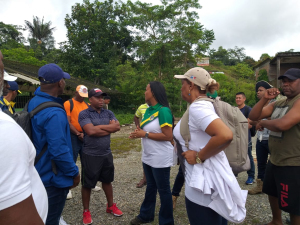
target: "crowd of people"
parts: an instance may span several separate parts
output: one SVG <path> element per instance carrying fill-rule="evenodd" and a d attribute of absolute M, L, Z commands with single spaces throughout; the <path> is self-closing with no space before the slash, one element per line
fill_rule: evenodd
<path fill-rule="evenodd" d="M 0 135 L 2 139 L 0 165 L 0 224 L 29 225 L 60 225 L 67 224 L 61 216 L 66 200 L 72 197 L 71 189 L 81 184 L 81 193 L 83 209 L 83 225 L 93 224 L 92 213 L 89 208 L 91 192 L 102 190 L 96 183 L 100 182 L 107 201 L 106 212 L 118 217 L 123 215 L 113 198 L 114 165 L 112 152 L 110 146 L 110 135 L 120 130 L 120 124 L 112 111 L 108 110 L 109 96 L 96 87 L 90 90 L 83 85 L 78 85 L 73 98 L 64 102 L 59 97 L 64 91 L 66 79 L 70 79 L 70 75 L 55 64 L 48 64 L 41 67 L 38 72 L 40 86 L 26 107 L 31 119 L 31 136 L 29 137 L 10 115 L 15 115 L 14 101 L 19 90 L 16 78 L 5 72 L 0 50 Z M 185 183 L 185 202 L 188 218 L 191 225 L 225 225 L 229 221 L 238 223 L 244 220 L 246 213 L 245 205 L 247 192 L 241 190 L 233 173 L 223 150 L 233 141 L 233 132 L 218 115 L 211 101 L 205 99 L 215 99 L 220 86 L 204 68 L 196 67 L 189 70 L 183 75 L 175 75 L 181 82 L 181 98 L 189 104 L 187 121 L 180 120 L 175 126 L 174 120 L 163 84 L 157 81 L 152 81 L 146 86 L 145 101 L 138 109 L 134 117 L 136 128 L 130 135 L 131 139 L 141 138 L 143 177 L 136 187 L 141 188 L 146 186 L 144 199 L 141 203 L 139 214 L 129 222 L 133 225 L 138 225 L 154 221 L 157 191 L 160 198 L 160 206 L 158 218 L 160 225 L 174 225 L 173 210 L 182 187 Z M 291 225 L 300 225 L 300 153 L 300 69 L 292 68 L 279 77 L 284 98 L 275 100 L 281 92 L 265 81 L 258 81 L 255 88 L 259 102 L 252 108 L 245 105 L 246 97 L 244 92 L 236 93 L 236 104 L 248 120 L 248 156 L 251 164 L 245 184 L 252 185 L 255 181 L 255 166 L 252 155 L 251 131 L 257 131 L 256 151 L 258 172 L 255 186 L 250 190 L 249 194 L 267 193 L 273 217 L 269 225 L 282 224 L 281 210 L 289 213 Z M 179 171 L 171 192 L 170 175 L 171 167 L 177 164 L 178 158 L 180 162 Z M 190 139 L 187 144 L 182 134 L 185 121 L 188 125 Z M 78 157 L 81 162 L 81 172 L 76 164 Z M 45 105 L 41 111 L 35 112 L 40 105 Z"/>

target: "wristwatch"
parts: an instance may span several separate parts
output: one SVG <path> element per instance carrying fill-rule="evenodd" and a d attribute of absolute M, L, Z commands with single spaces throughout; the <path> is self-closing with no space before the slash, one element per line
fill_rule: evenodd
<path fill-rule="evenodd" d="M 148 138 L 149 134 L 149 132 L 146 132 L 145 134 L 145 138 Z"/>
<path fill-rule="evenodd" d="M 197 151 L 196 156 L 196 163 L 200 164 L 204 162 L 199 158 L 198 153 Z"/>

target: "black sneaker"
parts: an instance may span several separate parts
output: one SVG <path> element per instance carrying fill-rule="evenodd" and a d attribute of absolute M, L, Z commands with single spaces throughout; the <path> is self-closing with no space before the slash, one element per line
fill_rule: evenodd
<path fill-rule="evenodd" d="M 138 225 L 146 223 L 149 223 L 147 222 L 142 220 L 138 217 L 137 216 L 129 222 L 131 223 L 129 224 L 134 225 Z"/>

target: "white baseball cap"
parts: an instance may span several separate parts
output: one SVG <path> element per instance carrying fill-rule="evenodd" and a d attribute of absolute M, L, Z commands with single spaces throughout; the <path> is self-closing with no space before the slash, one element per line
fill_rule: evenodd
<path fill-rule="evenodd" d="M 215 80 L 211 78 L 210 74 L 204 69 L 200 67 L 194 67 L 186 72 L 184 75 L 174 75 L 175 78 L 180 79 L 186 79 L 195 84 L 201 88 L 201 90 L 206 90 L 207 86 L 208 85 L 214 82 L 216 82 Z"/>
<path fill-rule="evenodd" d="M 4 75 L 3 80 L 8 81 L 14 81 L 18 78 L 10 75 L 5 71 L 4 70 Z"/>
<path fill-rule="evenodd" d="M 76 89 L 76 90 L 81 97 L 87 98 L 88 96 L 88 88 L 86 86 L 82 85 L 78 85 Z"/>

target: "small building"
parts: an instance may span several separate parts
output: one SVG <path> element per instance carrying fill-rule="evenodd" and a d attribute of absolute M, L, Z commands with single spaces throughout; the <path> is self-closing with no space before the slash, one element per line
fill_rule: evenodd
<path fill-rule="evenodd" d="M 278 79 L 278 77 L 284 74 L 288 69 L 293 68 L 300 68 L 300 52 L 280 52 L 276 54 L 276 56 L 272 59 L 268 58 L 261 62 L 255 66 L 253 68 L 255 72 L 255 77 L 257 80 L 259 72 L 261 69 L 265 69 L 267 72 L 267 76 L 268 74 L 269 81 L 273 86 L 278 88 L 280 87 Z"/>
<path fill-rule="evenodd" d="M 204 66 L 209 66 L 209 57 L 204 57 L 200 59 L 196 59 L 197 62 L 197 66 L 203 67 Z"/>

